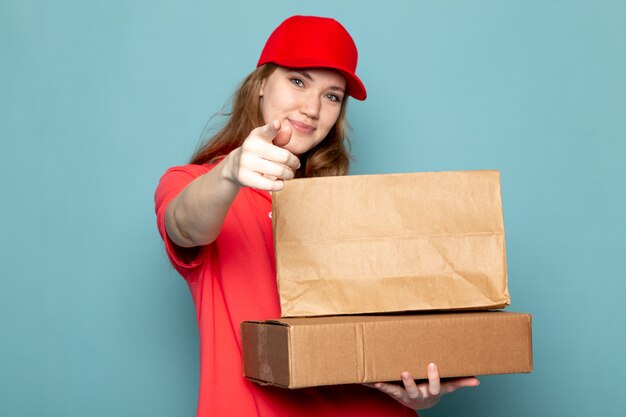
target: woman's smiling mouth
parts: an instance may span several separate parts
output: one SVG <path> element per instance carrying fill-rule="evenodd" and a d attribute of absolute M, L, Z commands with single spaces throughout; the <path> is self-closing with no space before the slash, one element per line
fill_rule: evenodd
<path fill-rule="evenodd" d="M 288 118 L 286 120 L 289 122 L 293 129 L 302 134 L 310 134 L 315 131 L 315 127 L 306 123 L 301 122 L 293 120 L 292 120 Z"/>

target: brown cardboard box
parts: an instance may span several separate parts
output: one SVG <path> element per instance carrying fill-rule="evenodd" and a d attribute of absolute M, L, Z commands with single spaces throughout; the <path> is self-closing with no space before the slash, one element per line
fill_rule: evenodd
<path fill-rule="evenodd" d="M 502 308 L 510 303 L 507 281 L 504 228 L 498 171 L 453 172 L 373 175 L 297 179 L 286 182 L 284 190 L 273 194 L 273 219 L 278 282 L 282 317 L 291 317 L 417 311 Z"/>
<path fill-rule="evenodd" d="M 402 371 L 410 371 L 416 379 L 428 378 L 426 372 L 428 363 L 433 362 L 437 364 L 442 378 L 507 373 L 529 373 L 532 369 L 531 317 L 527 314 L 504 312 L 467 312 L 460 313 L 424 314 L 388 316 L 347 316 L 285 319 L 261 322 L 248 321 L 241 324 L 244 375 L 253 381 L 289 388 L 297 388 L 314 386 L 399 380 Z"/>

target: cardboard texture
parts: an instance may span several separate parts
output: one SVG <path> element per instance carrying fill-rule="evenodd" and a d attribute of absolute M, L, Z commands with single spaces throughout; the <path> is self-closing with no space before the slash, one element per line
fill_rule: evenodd
<path fill-rule="evenodd" d="M 507 373 L 529 373 L 532 368 L 531 315 L 506 312 L 471 312 L 385 316 L 351 316 L 283 319 L 276 321 L 241 323 L 244 375 L 253 381 L 288 388 L 297 388 L 326 385 L 400 380 L 401 371 L 410 371 L 416 379 L 428 378 L 426 372 L 428 363 L 433 362 L 437 364 L 442 378 Z"/>
<path fill-rule="evenodd" d="M 273 194 L 273 219 L 278 283 L 282 317 L 290 317 L 439 310 L 503 308 L 510 303 L 507 282 L 504 228 L 498 171 L 454 172 L 374 175 L 298 179 L 286 182 L 283 190 Z"/>

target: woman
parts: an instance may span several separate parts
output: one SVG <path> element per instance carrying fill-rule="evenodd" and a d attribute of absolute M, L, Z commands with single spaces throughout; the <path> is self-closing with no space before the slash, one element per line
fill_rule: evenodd
<path fill-rule="evenodd" d="M 357 52 L 354 42 L 343 26 L 333 19 L 307 16 L 293 16 L 282 23 L 269 37 L 255 70 L 245 79 L 235 96 L 231 115 L 225 127 L 195 154 L 190 164 L 168 170 L 161 179 L 155 195 L 157 222 L 170 260 L 189 285 L 196 307 L 201 346 L 201 365 L 198 416 L 394 416 L 414 415 L 414 411 L 434 405 L 442 395 L 460 387 L 478 385 L 476 378 L 466 378 L 440 383 L 436 367 L 431 364 L 428 371 L 429 381 L 418 385 L 406 371 L 401 375 L 403 386 L 385 383 L 304 389 L 293 391 L 259 385 L 242 378 L 239 324 L 248 319 L 260 320 L 280 317 L 276 284 L 271 219 L 271 201 L 269 191 L 280 191 L 285 181 L 297 177 L 340 175 L 347 174 L 349 157 L 345 145 L 345 111 L 348 95 L 360 100 L 366 99 L 366 90 L 356 74 Z"/>

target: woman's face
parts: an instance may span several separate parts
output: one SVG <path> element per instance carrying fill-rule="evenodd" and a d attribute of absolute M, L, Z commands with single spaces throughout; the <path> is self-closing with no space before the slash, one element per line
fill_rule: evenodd
<path fill-rule="evenodd" d="M 292 134 L 291 141 L 284 148 L 297 155 L 301 155 L 319 144 L 327 135 L 337 120 L 341 110 L 342 102 L 346 96 L 346 80 L 336 71 L 324 69 L 291 69 L 279 67 L 269 76 L 263 80 L 260 92 L 261 98 L 261 113 L 266 124 L 276 120 L 290 124 L 292 128 Z"/>

